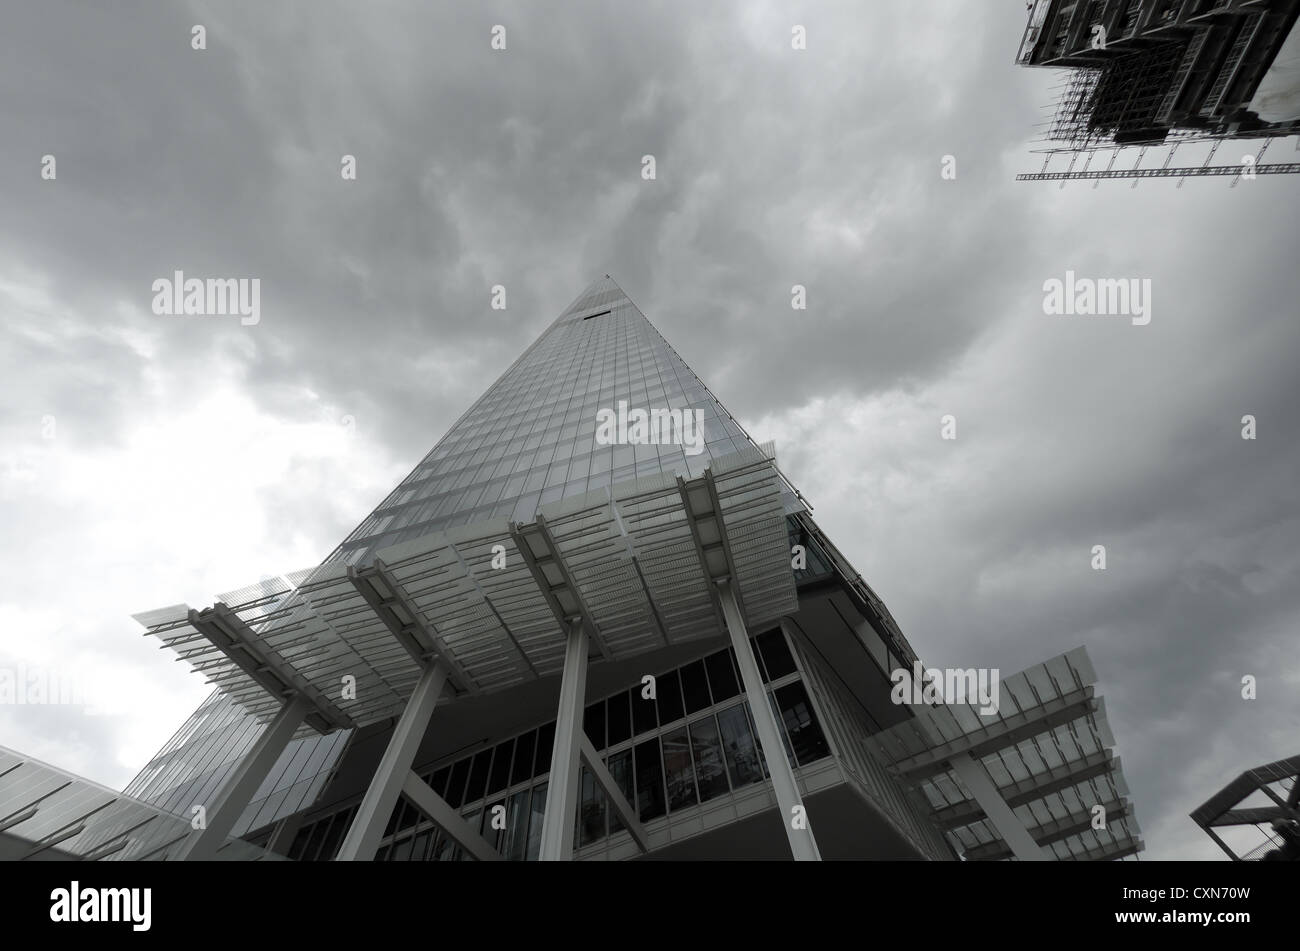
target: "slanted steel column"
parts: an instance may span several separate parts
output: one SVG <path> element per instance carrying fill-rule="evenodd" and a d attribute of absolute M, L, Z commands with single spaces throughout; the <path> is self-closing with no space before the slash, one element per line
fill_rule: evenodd
<path fill-rule="evenodd" d="M 615 813 L 629 832 L 643 854 L 649 850 L 648 839 L 635 810 L 627 799 L 600 757 L 598 752 L 588 737 L 582 732 L 580 739 L 580 754 L 583 761 L 592 774 L 597 784 L 603 791 Z"/>
<path fill-rule="evenodd" d="M 572 858 L 576 819 L 589 637 L 580 618 L 570 623 L 560 690 L 555 737 L 550 767 L 550 777 L 541 838 L 539 859 L 543 861 L 564 861 Z"/>
<path fill-rule="evenodd" d="M 1051 857 L 1037 843 L 1021 821 L 1003 798 L 984 766 L 967 753 L 952 756 L 949 761 L 953 771 L 972 795 L 1003 840 L 1020 861 L 1048 861 Z"/>
<path fill-rule="evenodd" d="M 439 796 L 415 772 L 409 772 L 403 785 L 402 792 L 413 803 L 449 837 L 478 861 L 500 861 L 503 857 L 443 799 Z"/>
<path fill-rule="evenodd" d="M 717 581 L 717 590 L 768 770 L 772 780 L 780 814 L 794 859 L 801 861 L 820 861 L 821 857 L 781 737 L 780 729 L 768 699 L 737 602 L 729 580 Z M 801 828 L 794 828 L 795 814 L 802 815 Z"/>
<path fill-rule="evenodd" d="M 447 681 L 447 670 L 441 663 L 435 663 L 424 670 L 395 727 L 387 747 L 336 857 L 337 861 L 370 861 L 374 859 L 387 823 L 393 812 L 438 699 Z"/>
<path fill-rule="evenodd" d="M 206 827 L 188 837 L 171 857 L 175 860 L 204 860 L 213 858 L 220 847 L 225 844 L 239 818 L 313 706 L 306 697 L 296 694 L 283 706 L 278 714 L 258 737 L 251 748 L 234 767 L 217 792 L 210 805 L 204 803 Z"/>

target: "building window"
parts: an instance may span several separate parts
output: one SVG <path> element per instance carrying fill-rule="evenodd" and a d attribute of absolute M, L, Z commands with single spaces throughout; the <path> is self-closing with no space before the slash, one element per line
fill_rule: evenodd
<path fill-rule="evenodd" d="M 629 804 L 635 801 L 633 781 L 632 750 L 626 750 L 610 757 L 607 766 L 616 784 Z M 621 831 L 626 827 L 611 809 L 610 818 L 610 833 Z"/>
<path fill-rule="evenodd" d="M 469 784 L 465 794 L 466 800 L 472 802 L 480 800 L 484 797 L 488 780 L 492 754 L 491 748 L 481 751 L 474 756 L 469 778 Z"/>
<path fill-rule="evenodd" d="M 540 852 L 540 841 L 547 797 L 548 785 L 545 781 L 533 787 L 531 802 L 527 844 L 525 859 L 529 861 L 534 861 L 538 859 Z"/>
<path fill-rule="evenodd" d="M 635 780 L 637 795 L 636 807 L 640 821 L 644 823 L 665 814 L 665 798 L 663 782 L 663 769 L 660 750 L 660 742 L 658 737 L 654 737 L 637 745 L 634 754 Z"/>
<path fill-rule="evenodd" d="M 662 736 L 662 748 L 669 810 L 673 811 L 694 805 L 698 802 L 690 744 L 686 728 L 680 727 Z"/>
<path fill-rule="evenodd" d="M 632 706 L 633 736 L 653 731 L 659 726 L 656 714 L 656 702 L 653 697 L 645 698 L 641 690 L 634 688 L 630 691 L 631 704 Z"/>
<path fill-rule="evenodd" d="M 711 702 L 704 662 L 700 660 L 680 668 L 681 679 L 686 711 L 688 715 L 696 713 L 710 706 Z"/>
<path fill-rule="evenodd" d="M 774 629 L 758 636 L 755 640 L 762 657 L 767 674 L 766 681 L 775 680 L 796 671 L 796 666 L 783 633 L 778 629 Z"/>
<path fill-rule="evenodd" d="M 512 750 L 514 742 L 513 738 L 498 745 L 495 750 L 488 789 L 488 796 L 499 792 L 508 786 L 509 780 Z"/>
<path fill-rule="evenodd" d="M 531 731 L 517 738 L 513 758 L 512 785 L 527 781 L 535 775 L 532 768 L 533 764 L 533 757 L 537 735 L 537 731 Z"/>
<path fill-rule="evenodd" d="M 605 729 L 605 704 L 603 700 L 587 706 L 584 715 L 584 732 L 598 750 L 606 748 Z"/>
<path fill-rule="evenodd" d="M 613 746 L 625 741 L 631 737 L 631 718 L 627 692 L 623 692 L 610 697 L 607 702 L 607 716 L 608 738 L 609 745 Z"/>
<path fill-rule="evenodd" d="M 466 758 L 459 761 L 454 765 L 445 799 L 448 805 L 457 810 L 464 802 L 464 793 L 470 769 L 470 760 Z"/>
<path fill-rule="evenodd" d="M 826 740 L 813 712 L 804 684 L 798 680 L 776 689 L 774 694 L 778 708 L 796 758 L 799 765 L 805 765 L 828 755 L 829 751 Z"/>
<path fill-rule="evenodd" d="M 507 847 L 504 854 L 507 859 L 517 861 L 523 859 L 526 849 L 527 835 L 529 790 L 525 789 L 513 795 L 509 798 L 506 814 L 506 827 Z"/>
<path fill-rule="evenodd" d="M 706 802 L 715 797 L 729 792 L 727 775 L 718 727 L 713 714 L 691 723 L 689 728 L 700 801 Z"/>
<path fill-rule="evenodd" d="M 533 778 L 548 773 L 550 768 L 554 742 L 556 725 L 555 721 L 551 721 L 538 729 L 538 741 L 533 774 Z"/>
<path fill-rule="evenodd" d="M 660 722 L 665 725 L 669 724 L 685 716 L 682 693 L 678 673 L 676 669 L 657 676 L 656 681 L 656 691 L 658 699 Z"/>
<path fill-rule="evenodd" d="M 578 831 L 578 846 L 585 846 L 606 836 L 605 816 L 605 798 L 602 791 L 597 786 L 594 775 L 585 767 L 581 771 L 580 786 L 581 794 L 577 819 Z"/>
<path fill-rule="evenodd" d="M 710 655 L 704 659 L 714 703 L 720 703 L 740 694 L 741 690 L 732 660 L 732 653 L 730 649 Z"/>
<path fill-rule="evenodd" d="M 738 704 L 718 713 L 717 718 L 728 772 L 733 789 L 738 789 L 762 780 L 758 749 L 751 730 L 745 704 Z"/>
<path fill-rule="evenodd" d="M 617 749 L 605 756 L 610 775 L 643 823 L 714 800 L 764 780 L 767 773 L 748 704 L 743 692 L 733 651 L 729 647 L 656 677 L 656 700 L 642 700 L 640 684 L 585 707 L 583 727 L 598 750 Z M 530 788 L 534 780 L 549 773 L 555 733 L 554 721 L 420 774 L 452 808 L 463 809 L 467 823 L 507 859 L 537 859 L 547 794 L 545 779 Z M 829 754 L 828 744 L 782 631 L 772 630 L 750 641 L 766 680 L 769 673 L 778 686 L 766 693 L 781 729 L 782 743 L 792 765 L 804 766 Z M 460 860 L 467 855 L 406 800 L 400 798 L 388 825 L 389 839 L 377 858 L 389 860 Z M 581 849 L 625 829 L 593 774 L 582 767 L 573 841 Z M 297 833 L 289 857 L 331 859 L 348 827 L 350 811 L 323 817 Z"/>

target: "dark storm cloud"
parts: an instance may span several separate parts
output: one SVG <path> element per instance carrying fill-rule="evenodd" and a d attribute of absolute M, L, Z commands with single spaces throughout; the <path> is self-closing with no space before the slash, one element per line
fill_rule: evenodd
<path fill-rule="evenodd" d="M 9 10 L 0 40 L 1 280 L 45 287 L 44 315 L 0 292 L 0 306 L 23 315 L 6 329 L 4 432 L 21 434 L 45 413 L 105 444 L 123 439 L 152 414 L 150 373 L 181 380 L 191 401 L 232 373 L 263 411 L 287 423 L 347 415 L 405 471 L 590 280 L 610 272 L 735 415 L 789 432 L 792 409 L 829 408 L 777 447 L 830 533 L 885 596 L 929 662 L 1024 667 L 1083 642 L 1091 648 L 1152 852 L 1175 853 L 1197 835 L 1182 814 L 1240 768 L 1284 755 L 1276 725 L 1295 709 L 1273 689 L 1248 715 L 1231 697 L 1234 679 L 1276 656 L 1296 614 L 1295 357 L 1294 182 L 1074 186 L 1064 191 L 1010 180 L 1036 163 L 1026 149 L 1052 76 L 1011 65 L 1023 23 L 1023 4 L 816 3 L 797 13 L 755 3 L 297 4 L 37 4 Z M 364 513 L 300 460 L 287 469 L 285 488 L 262 490 L 272 532 L 325 554 Z M 1044 317 L 1041 283 L 1065 273 L 1152 278 L 1156 313 L 1146 329 Z M 189 275 L 261 278 L 262 323 L 154 317 L 149 284 L 179 268 Z M 1088 547 L 1105 539 L 1113 562 L 1104 580 L 1086 569 Z M 862 404 L 900 407 L 867 425 L 834 414 Z M 960 449 L 936 442 L 939 413 L 960 417 Z M 1261 439 L 1245 444 L 1235 435 L 1243 412 L 1260 416 Z M 38 179 L 42 154 L 58 156 L 58 183 Z M 808 26 L 809 50 L 789 50 L 793 22 Z M 191 24 L 208 26 L 208 50 L 190 50 Z M 808 287 L 808 311 L 790 310 L 792 284 Z M 357 156 L 358 181 L 340 179 L 341 155 Z M 508 50 L 490 51 L 489 29 L 507 26 Z M 489 309 L 492 285 L 507 286 L 508 310 Z M 656 156 L 657 181 L 641 181 L 642 155 Z M 941 180 L 940 161 L 955 156 L 958 180 Z M 915 491 L 891 498 L 891 475 Z"/>
<path fill-rule="evenodd" d="M 679 5 L 577 5 L 563 18 L 530 3 L 475 17 L 456 6 L 414 8 L 367 24 L 350 5 L 316 6 L 309 17 L 291 8 L 146 6 L 132 16 L 58 5 L 18 12 L 3 67 L 13 88 L 37 81 L 38 95 L 15 97 L 18 128 L 2 155 L 15 191 L 8 251 L 51 272 L 79 275 L 59 295 L 94 309 L 110 298 L 133 303 L 148 324 L 149 283 L 173 270 L 262 277 L 264 317 L 247 367 L 252 385 L 290 375 L 391 418 L 417 394 L 453 418 L 583 284 L 607 270 L 657 305 L 644 304 L 687 351 L 709 351 L 764 312 L 744 361 L 773 374 L 792 283 L 810 286 L 815 325 L 795 339 L 795 359 L 821 358 L 827 380 L 856 387 L 885 368 L 925 370 L 956 351 L 982 323 L 960 289 L 979 285 L 1000 251 L 976 232 L 988 215 L 991 189 L 939 183 L 938 157 L 954 151 L 974 183 L 994 180 L 1000 168 L 963 147 L 970 139 L 955 108 L 933 110 L 939 89 L 928 58 L 854 56 L 904 19 L 890 11 L 883 27 L 826 10 L 808 20 L 814 42 L 836 53 L 791 61 L 783 18 L 748 27 L 733 12 L 689 12 Z M 481 368 L 472 388 L 444 394 L 391 355 L 412 346 L 460 353 Z M 800 221 L 823 213 L 874 233 L 864 247 L 810 247 Z M 162 359 L 238 328 L 167 328 Z M 29 175 L 34 141 L 61 160 L 57 190 Z M 976 37 L 954 44 L 954 83 L 962 83 L 983 61 Z M 922 254 L 935 261 L 947 280 L 917 282 L 900 263 Z M 763 401 L 774 390 L 727 376 L 733 400 Z M 506 314 L 488 309 L 488 289 L 499 282 L 513 293 Z M 488 49 L 488 29 L 499 19 L 510 31 L 505 54 Z M 337 174 L 342 154 L 356 154 L 360 178 L 345 185 Z M 647 184 L 638 175 L 642 153 L 655 154 L 660 178 Z M 189 49 L 190 22 L 208 26 L 208 51 Z M 837 95 L 809 109 L 810 97 L 830 82 Z M 800 380 L 773 400 L 808 396 Z M 928 94 L 920 103 L 898 94 L 911 86 Z"/>
<path fill-rule="evenodd" d="M 1300 464 L 1300 430 L 1292 409 L 1300 398 L 1293 368 L 1300 337 L 1288 299 L 1300 290 L 1300 280 L 1290 266 L 1293 225 L 1269 212 L 1280 192 L 1206 192 L 1195 205 L 1171 189 L 1138 196 L 1083 190 L 1055 199 L 1065 220 L 1139 217 L 1102 245 L 1035 255 L 1037 274 L 1018 261 L 1003 268 L 1003 282 L 1024 288 L 984 340 L 947 373 L 909 387 L 914 396 L 884 403 L 878 418 L 847 422 L 841 439 L 788 432 L 786 469 L 820 507 L 817 515 L 894 610 L 929 664 L 995 665 L 1007 672 L 1083 643 L 1094 658 L 1140 818 L 1155 856 L 1216 854 L 1185 814 L 1241 769 L 1285 755 L 1300 727 L 1295 621 L 1300 612 L 1300 494 L 1293 476 Z M 1038 282 L 1070 265 L 1092 273 L 1153 275 L 1155 316 L 1148 327 L 1043 316 Z M 1155 242 L 1140 213 L 1153 208 L 1195 222 L 1201 230 L 1271 227 L 1275 240 L 1229 247 L 1213 242 Z M 1241 416 L 1268 420 L 1268 438 L 1242 440 Z M 939 415 L 958 416 L 958 441 L 939 441 Z M 1092 545 L 1107 546 L 1107 572 L 1090 570 Z M 1259 678 L 1259 699 L 1242 699 L 1241 677 Z"/>

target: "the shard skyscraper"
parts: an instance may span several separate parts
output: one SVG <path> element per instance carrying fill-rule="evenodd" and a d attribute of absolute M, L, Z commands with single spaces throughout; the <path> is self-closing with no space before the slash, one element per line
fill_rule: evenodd
<path fill-rule="evenodd" d="M 881 601 L 824 535 L 799 494 L 777 470 L 772 447 L 757 445 L 608 275 L 589 286 L 457 421 L 419 464 L 318 568 L 221 595 L 214 609 L 163 608 L 137 617 L 219 687 L 126 789 L 127 794 L 183 816 L 221 800 L 241 781 L 249 791 L 227 833 L 293 859 L 608 858 L 638 857 L 1113 858 L 1141 848 L 1128 806 L 1102 831 L 1089 821 L 1094 804 L 1124 805 L 1123 786 L 1086 656 L 1076 651 L 1003 680 L 1003 708 L 992 723 L 963 706 L 899 702 L 895 671 L 916 672 L 919 660 Z M 303 696 L 308 714 L 279 727 L 278 703 Z M 250 786 L 244 773 L 259 756 L 274 764 Z M 268 760 L 266 737 L 278 729 L 286 740 Z M 574 778 L 551 776 L 557 762 Z"/>

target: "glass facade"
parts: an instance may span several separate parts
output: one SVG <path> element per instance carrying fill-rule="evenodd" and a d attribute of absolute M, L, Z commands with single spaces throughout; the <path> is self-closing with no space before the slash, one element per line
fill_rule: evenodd
<path fill-rule="evenodd" d="M 615 283 L 607 279 L 597 282 L 566 310 L 470 409 L 378 508 L 348 536 L 333 556 L 354 564 L 364 563 L 383 547 L 468 522 L 502 517 L 528 522 L 544 504 L 647 475 L 667 473 L 696 477 L 714 460 L 755 444 Z M 602 445 L 597 442 L 597 412 L 603 409 L 616 410 L 621 401 L 635 409 L 697 410 L 702 421 L 702 451 L 692 456 L 682 444 Z"/>
<path fill-rule="evenodd" d="M 457 422 L 389 496 L 325 560 L 364 566 L 383 547 L 472 521 L 501 517 L 530 521 L 541 505 L 643 476 L 666 472 L 695 478 L 714 460 L 755 444 L 612 279 L 606 277 L 589 286 Z M 182 813 L 209 794 L 260 732 L 260 725 L 214 693 L 126 789 L 132 796 Z M 347 732 L 324 737 L 310 736 L 294 740 L 233 831 L 239 836 L 313 803 L 344 748 Z M 616 409 L 622 401 L 632 408 L 695 411 L 700 421 L 701 452 L 693 454 L 680 444 L 602 445 L 597 442 L 597 412 Z M 612 710 L 613 730 L 638 731 L 644 722 L 623 723 L 621 711 Z M 686 705 L 698 699 L 698 675 L 682 683 Z M 789 511 L 802 508 L 792 491 L 784 497 Z"/>
<path fill-rule="evenodd" d="M 218 693 L 212 693 L 141 772 L 127 786 L 123 793 L 179 815 L 187 815 L 191 804 L 209 802 L 240 757 L 250 748 L 262 727 Z M 315 801 L 326 782 L 350 735 L 341 731 L 325 736 L 293 740 L 257 792 L 233 833 L 239 835 L 293 813 Z"/>
<path fill-rule="evenodd" d="M 656 676 L 655 697 L 645 698 L 641 682 L 587 705 L 583 722 L 592 742 L 641 822 L 667 821 L 766 779 L 766 770 L 747 701 L 743 700 L 732 650 L 727 648 Z M 553 721 L 447 763 L 436 763 L 417 770 L 427 783 L 510 860 L 537 859 L 555 725 Z M 785 636 L 776 629 L 751 640 L 770 699 L 783 730 L 783 742 L 792 767 L 808 766 L 831 753 Z M 389 823 L 379 860 L 459 860 L 465 856 L 412 805 L 402 798 Z M 582 850 L 622 831 L 622 824 L 585 766 L 580 775 L 578 812 L 574 832 L 575 849 Z M 336 814 L 318 818 L 299 831 L 289 858 L 309 860 L 330 858 L 339 845 L 331 840 Z M 686 679 L 688 670 L 698 677 L 698 708 L 688 713 L 671 685 Z M 485 787 L 475 776 L 501 777 L 499 786 L 489 779 Z"/>

